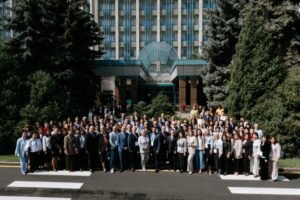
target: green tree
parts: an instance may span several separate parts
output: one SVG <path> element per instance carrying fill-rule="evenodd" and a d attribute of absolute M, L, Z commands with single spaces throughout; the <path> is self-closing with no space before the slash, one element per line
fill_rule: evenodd
<path fill-rule="evenodd" d="M 17 60 L 13 57 L 7 54 L 1 47 L 0 52 L 0 114 L 0 154 L 4 153 L 8 153 L 15 146 L 15 140 L 19 134 L 15 130 L 15 126 L 18 122 L 20 120 L 19 111 L 23 104 L 26 99 L 24 96 L 24 88 L 21 68 Z"/>
<path fill-rule="evenodd" d="M 49 32 L 49 22 L 47 14 L 47 0 L 25 0 L 23 1 L 16 1 L 14 8 L 14 13 L 8 25 L 8 28 L 13 30 L 16 34 L 7 44 L 7 49 L 11 54 L 15 54 L 22 58 L 24 63 L 22 65 L 26 67 L 28 72 L 29 73 L 35 70 L 45 68 L 47 69 L 52 64 L 51 56 L 53 49 L 54 44 L 52 39 L 51 32 Z"/>
<path fill-rule="evenodd" d="M 38 121 L 42 122 L 49 120 L 56 120 L 60 119 L 63 115 L 65 111 L 64 109 L 67 102 L 60 93 L 59 87 L 58 87 L 56 82 L 50 74 L 46 72 L 42 71 L 38 71 L 30 75 L 29 75 L 27 83 L 29 89 L 30 89 L 29 95 L 30 101 L 22 108 L 20 112 L 22 120 L 21 124 L 26 124 L 24 123 L 32 124 Z"/>
<path fill-rule="evenodd" d="M 101 50 L 97 50 L 97 46 L 101 43 L 102 39 L 100 36 L 100 31 L 97 24 L 92 18 L 91 14 L 81 8 L 83 5 L 82 1 L 78 0 L 70 0 L 66 13 L 66 17 L 64 23 L 64 29 L 65 31 L 63 36 L 64 52 L 64 67 L 55 74 L 56 77 L 62 85 L 66 86 L 69 96 L 73 113 L 82 114 L 86 112 L 94 102 L 100 82 L 94 73 L 94 59 L 99 58 L 102 54 Z"/>
<path fill-rule="evenodd" d="M 229 95 L 226 102 L 227 108 L 232 116 L 237 116 L 241 115 L 251 120 L 256 118 L 256 116 L 251 115 L 251 110 L 255 105 L 259 103 L 260 98 L 275 90 L 284 79 L 285 77 L 285 71 L 282 65 L 282 59 L 274 54 L 274 45 L 270 34 L 267 32 L 261 19 L 255 16 L 254 12 L 250 11 L 247 16 L 243 27 L 239 36 L 239 40 L 236 47 L 236 53 L 233 58 L 231 65 L 229 66 L 231 70 L 231 75 L 229 85 Z"/>
<path fill-rule="evenodd" d="M 160 93 L 152 99 L 151 104 L 147 106 L 147 115 L 152 117 L 156 117 L 160 116 L 161 113 L 163 113 L 166 115 L 172 115 L 174 112 L 173 107 L 171 103 L 166 95 L 162 93 Z"/>
<path fill-rule="evenodd" d="M 243 20 L 243 13 L 244 9 L 248 4 L 250 0 L 235 0 L 231 1 L 225 0 L 215 0 L 215 9 L 207 10 L 206 13 L 209 19 L 208 24 L 208 42 L 205 43 L 204 48 L 204 59 L 208 61 L 208 68 L 203 79 L 205 87 L 204 88 L 204 92 L 208 100 L 208 106 L 216 106 L 220 104 L 224 104 L 224 101 L 227 95 L 226 83 L 228 82 L 229 78 L 229 71 L 228 66 L 235 52 L 235 46 L 238 40 L 238 37 L 241 29 L 241 25 Z"/>

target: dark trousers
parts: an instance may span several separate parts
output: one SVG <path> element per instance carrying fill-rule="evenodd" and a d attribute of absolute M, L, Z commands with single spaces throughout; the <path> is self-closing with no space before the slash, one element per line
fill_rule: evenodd
<path fill-rule="evenodd" d="M 88 166 L 87 168 L 87 155 L 84 148 L 81 148 L 79 152 L 78 167 L 80 170 L 87 170 Z"/>
<path fill-rule="evenodd" d="M 94 170 L 96 169 L 96 165 L 98 157 L 98 152 L 96 151 L 92 152 L 89 152 L 88 155 L 88 162 L 89 170 L 95 171 Z"/>
<path fill-rule="evenodd" d="M 75 155 L 66 155 L 66 170 L 73 171 L 75 170 Z"/>
<path fill-rule="evenodd" d="M 235 159 L 235 172 L 240 173 L 241 173 L 242 169 L 241 171 L 242 167 L 242 162 L 243 162 L 242 158 L 238 159 Z"/>
<path fill-rule="evenodd" d="M 168 153 L 169 165 L 169 169 L 176 169 L 175 162 L 176 158 L 175 160 L 175 156 L 174 152 L 170 152 Z"/>
<path fill-rule="evenodd" d="M 39 165 L 39 156 L 38 152 L 30 152 L 30 171 L 33 172 L 37 170 Z"/>
<path fill-rule="evenodd" d="M 160 158 L 161 156 L 159 152 L 158 153 L 154 152 L 155 165 L 155 169 L 156 171 L 159 170 L 159 166 Z"/>
<path fill-rule="evenodd" d="M 215 170 L 217 170 L 217 172 L 220 168 L 220 162 L 219 153 L 215 153 L 213 154 L 214 158 L 214 162 Z"/>
<path fill-rule="evenodd" d="M 268 178 L 268 161 L 265 160 L 267 159 L 261 159 L 260 162 L 260 168 L 261 168 L 260 170 L 261 180 L 267 180 Z"/>
<path fill-rule="evenodd" d="M 178 165 L 179 169 L 181 172 L 185 170 L 185 157 L 183 153 L 178 153 L 178 158 L 179 164 Z"/>
<path fill-rule="evenodd" d="M 222 167 L 222 172 L 227 173 L 228 173 L 229 161 L 230 160 L 224 153 L 221 157 L 221 167 L 222 165 L 221 169 Z"/>
<path fill-rule="evenodd" d="M 130 168 L 132 169 L 136 169 L 136 165 L 137 155 L 137 151 L 133 150 L 134 151 L 130 151 L 129 154 L 129 163 L 130 161 L 129 165 L 130 163 Z"/>
<path fill-rule="evenodd" d="M 243 169 L 245 173 L 250 173 L 250 160 L 247 155 L 244 155 L 243 164 Z"/>
<path fill-rule="evenodd" d="M 119 150 L 119 156 L 120 170 L 122 171 L 127 168 L 128 150 L 127 150 L 121 149 L 123 150 Z"/>

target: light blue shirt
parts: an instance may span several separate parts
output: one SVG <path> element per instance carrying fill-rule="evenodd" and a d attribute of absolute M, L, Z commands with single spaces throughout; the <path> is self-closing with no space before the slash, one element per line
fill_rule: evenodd
<path fill-rule="evenodd" d="M 19 157 L 24 157 L 25 155 L 25 148 L 27 140 L 22 137 L 18 139 L 16 144 L 15 155 Z"/>

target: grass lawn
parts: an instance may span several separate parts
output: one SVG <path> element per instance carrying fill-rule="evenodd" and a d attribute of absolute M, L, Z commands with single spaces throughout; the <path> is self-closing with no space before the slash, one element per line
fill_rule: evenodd
<path fill-rule="evenodd" d="M 0 155 L 0 161 L 11 162 L 19 162 L 19 158 L 12 154 L 10 155 Z"/>
<path fill-rule="evenodd" d="M 283 159 L 279 161 L 279 167 L 282 168 L 300 168 L 300 158 L 285 158 L 287 159 Z"/>

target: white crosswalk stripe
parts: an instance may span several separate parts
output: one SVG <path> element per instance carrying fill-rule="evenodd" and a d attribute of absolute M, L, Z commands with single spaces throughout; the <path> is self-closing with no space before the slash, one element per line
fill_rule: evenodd
<path fill-rule="evenodd" d="M 39 188 L 56 189 L 75 189 L 73 190 L 79 189 L 82 187 L 83 183 L 71 182 L 51 182 L 33 181 L 15 181 L 13 182 L 6 187 L 10 187 L 25 188 Z"/>
<path fill-rule="evenodd" d="M 300 189 L 284 188 L 268 188 L 250 187 L 228 187 L 228 188 L 232 194 L 245 194 L 249 195 L 253 194 L 258 195 L 287 195 L 296 196 L 300 196 Z"/>
<path fill-rule="evenodd" d="M 27 174 L 30 175 L 34 175 L 51 176 L 77 176 L 86 177 L 91 176 L 92 173 L 89 171 L 84 171 L 82 172 L 78 171 L 74 172 L 64 171 L 38 171 L 36 172 Z"/>
<path fill-rule="evenodd" d="M 251 175 L 247 176 L 243 175 L 229 175 L 223 176 L 225 175 L 220 175 L 220 178 L 223 180 L 230 180 L 245 181 L 259 181 L 261 180 L 260 177 L 255 177 Z M 289 179 L 288 179 L 284 176 L 278 176 L 278 180 L 276 181 L 289 181 Z"/>
<path fill-rule="evenodd" d="M 0 200 L 71 200 L 71 198 L 60 198 L 44 197 L 33 197 L 29 196 L 31 197 L 27 196 L 0 196 Z"/>

